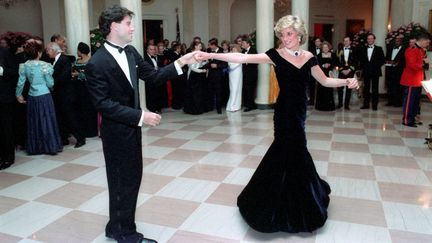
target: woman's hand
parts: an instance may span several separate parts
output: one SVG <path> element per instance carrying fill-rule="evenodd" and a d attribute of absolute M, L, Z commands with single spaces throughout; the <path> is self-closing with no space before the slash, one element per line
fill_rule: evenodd
<path fill-rule="evenodd" d="M 355 78 L 348 78 L 347 80 L 347 84 L 348 88 L 352 89 L 356 88 L 354 89 L 359 89 L 358 80 Z"/>
<path fill-rule="evenodd" d="M 211 59 L 211 53 L 204 52 L 200 51 L 196 52 L 194 56 L 197 61 L 204 61 L 210 59 Z"/>
<path fill-rule="evenodd" d="M 23 96 L 22 95 L 17 97 L 16 97 L 18 102 L 22 104 L 26 104 L 26 102 Z"/>

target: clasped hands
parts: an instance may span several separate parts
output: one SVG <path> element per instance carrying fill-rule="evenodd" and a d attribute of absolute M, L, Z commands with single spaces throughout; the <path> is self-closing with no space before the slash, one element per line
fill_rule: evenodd
<path fill-rule="evenodd" d="M 348 88 L 352 89 L 356 88 L 354 89 L 359 89 L 358 80 L 355 78 L 348 78 L 346 79 Z"/>

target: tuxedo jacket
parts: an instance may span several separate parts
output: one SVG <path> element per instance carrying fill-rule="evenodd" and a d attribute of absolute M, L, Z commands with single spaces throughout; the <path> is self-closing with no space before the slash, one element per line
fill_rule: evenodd
<path fill-rule="evenodd" d="M 406 49 L 402 47 L 401 47 L 399 51 L 393 60 L 394 61 L 396 65 L 389 68 L 392 68 L 392 71 L 396 72 L 400 75 L 401 75 L 405 66 L 405 58 L 404 54 Z M 386 57 L 386 61 L 391 61 L 392 54 L 393 50 L 393 47 L 387 51 Z"/>
<path fill-rule="evenodd" d="M 17 84 L 18 76 L 18 65 L 15 60 L 14 56 L 6 49 L 0 47 L 0 65 L 3 69 L 3 76 L 0 76 L 0 103 L 11 103 L 16 100 L 15 95 L 15 89 Z"/>
<path fill-rule="evenodd" d="M 246 64 L 242 64 L 243 78 L 243 80 L 248 81 L 254 81 L 256 82 L 258 75 L 258 64 L 254 64 L 244 63 Z M 257 50 L 255 48 L 252 47 L 248 50 L 250 51 L 246 54 L 257 54 Z"/>
<path fill-rule="evenodd" d="M 57 98 L 55 99 L 60 99 L 65 100 L 71 98 L 75 93 L 72 86 L 71 82 L 72 64 L 69 58 L 65 55 L 61 54 L 54 66 L 53 79 L 54 77 L 54 90 L 53 95 Z"/>
<path fill-rule="evenodd" d="M 131 82 L 130 83 L 123 71 L 114 58 L 103 46 L 96 52 L 87 65 L 86 75 L 88 84 L 88 87 L 95 109 L 102 114 L 101 137 L 103 142 L 107 149 L 105 152 L 110 154 L 115 158 L 129 160 L 128 152 L 134 154 L 138 151 L 141 151 L 141 129 L 138 125 L 142 113 L 139 101 L 138 78 L 153 84 L 161 84 L 177 76 L 177 72 L 173 63 L 157 70 L 146 62 L 144 60 L 134 47 L 128 46 L 125 50 L 128 62 Z M 140 159 L 139 156 L 135 159 Z"/>
<path fill-rule="evenodd" d="M 150 57 L 146 52 L 143 56 L 145 61 L 150 65 L 154 67 L 154 64 Z M 159 57 L 157 57 L 156 61 L 157 67 L 161 66 L 158 64 L 160 63 L 159 61 Z"/>
<path fill-rule="evenodd" d="M 360 58 L 361 65 L 362 70 L 363 68 L 363 74 L 364 76 L 373 77 L 382 76 L 381 66 L 385 64 L 385 58 L 384 53 L 382 47 L 378 46 L 375 45 L 369 62 L 367 53 L 368 47 L 364 48 L 360 51 L 361 59 Z"/>
<path fill-rule="evenodd" d="M 345 57 L 344 50 L 341 51 L 340 60 L 340 66 L 341 70 L 343 70 L 352 69 L 350 70 L 354 72 L 358 69 L 359 61 L 357 55 L 354 48 L 350 47 L 347 61 L 345 61 Z"/>

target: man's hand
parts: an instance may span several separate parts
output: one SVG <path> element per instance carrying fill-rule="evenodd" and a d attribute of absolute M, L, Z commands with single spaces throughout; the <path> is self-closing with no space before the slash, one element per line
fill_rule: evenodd
<path fill-rule="evenodd" d="M 195 58 L 195 56 L 196 52 L 192 52 L 187 54 L 179 58 L 180 63 L 182 63 L 183 65 L 195 63 L 198 61 Z"/>
<path fill-rule="evenodd" d="M 204 61 L 210 59 L 211 59 L 211 57 L 212 53 L 202 52 L 203 51 L 198 51 L 193 53 L 195 53 L 195 56 L 194 56 L 197 61 Z"/>
<path fill-rule="evenodd" d="M 354 89 L 359 89 L 359 87 L 358 82 L 356 78 L 348 78 L 347 80 L 347 84 L 348 88 L 352 89 L 356 88 Z"/>
<path fill-rule="evenodd" d="M 144 116 L 143 123 L 148 125 L 151 126 L 155 126 L 159 124 L 161 119 L 161 116 L 158 114 L 151 112 L 144 112 Z"/>

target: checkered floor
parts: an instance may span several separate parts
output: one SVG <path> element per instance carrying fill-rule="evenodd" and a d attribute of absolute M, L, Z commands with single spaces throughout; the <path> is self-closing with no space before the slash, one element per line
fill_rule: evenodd
<path fill-rule="evenodd" d="M 250 178 L 273 138 L 272 110 L 257 110 L 246 113 L 238 112 L 219 115 L 213 113 L 197 116 L 187 115 L 177 111 L 164 111 L 162 123 L 157 127 L 143 129 L 144 172 L 136 214 L 137 227 L 145 236 L 156 239 L 160 242 L 348 242 L 432 242 L 432 152 L 424 144 L 424 138 L 427 134 L 427 125 L 414 128 L 401 126 L 401 108 L 379 107 L 379 111 L 361 110 L 354 105 L 351 111 L 321 112 L 312 110 L 308 112 L 307 128 L 308 146 L 313 157 L 319 174 L 327 180 L 332 188 L 329 218 L 324 227 L 311 234 L 289 234 L 285 233 L 263 234 L 250 229 L 243 221 L 235 205 L 237 196 Z M 10 168 L 0 172 L 0 242 L 114 242 L 104 237 L 104 227 L 108 219 L 108 202 L 107 185 L 101 143 L 98 138 L 87 139 L 87 145 L 75 150 L 71 145 L 58 155 L 27 156 L 21 151 L 17 153 L 16 163 Z M 422 120 L 426 123 L 432 123 L 432 104 L 425 101 L 422 106 Z"/>

